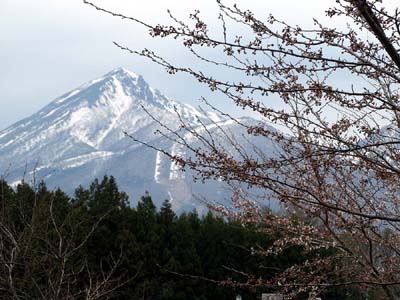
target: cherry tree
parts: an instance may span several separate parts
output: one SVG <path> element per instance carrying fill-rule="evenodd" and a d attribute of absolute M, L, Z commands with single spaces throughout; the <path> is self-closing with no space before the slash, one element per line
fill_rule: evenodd
<path fill-rule="evenodd" d="M 355 285 L 379 289 L 387 299 L 396 299 L 400 282 L 400 101 L 399 96 L 400 72 L 400 14 L 397 8 L 387 8 L 383 0 L 337 0 L 335 6 L 326 11 L 326 16 L 344 25 L 342 30 L 328 26 L 314 18 L 312 28 L 304 28 L 276 18 L 272 15 L 260 19 L 251 11 L 217 0 L 221 28 L 210 28 L 202 18 L 199 11 L 195 11 L 186 22 L 170 13 L 171 23 L 164 25 L 146 23 L 139 19 L 105 9 L 94 3 L 84 0 L 85 3 L 103 12 L 142 24 L 154 38 L 171 38 L 183 44 L 201 64 L 202 68 L 175 65 L 163 56 L 148 49 L 136 50 L 114 42 L 122 50 L 142 56 L 164 67 L 170 74 L 185 73 L 223 95 L 235 105 L 258 114 L 259 123 L 250 125 L 220 111 L 226 117 L 245 129 L 249 138 L 275 142 L 277 151 L 272 155 L 267 155 L 255 145 L 249 153 L 233 138 L 229 138 L 230 148 L 212 138 L 213 134 L 206 130 L 197 130 L 186 124 L 182 124 L 183 133 L 163 128 L 169 136 L 193 153 L 189 158 L 162 151 L 183 168 L 193 169 L 201 179 L 221 179 L 231 184 L 239 183 L 268 192 L 269 197 L 279 201 L 288 213 L 281 215 L 266 212 L 241 189 L 236 189 L 231 198 L 237 209 L 214 207 L 223 214 L 240 219 L 245 224 L 250 223 L 265 224 L 264 228 L 279 230 L 282 237 L 269 249 L 254 249 L 254 254 L 271 255 L 293 246 L 300 246 L 312 253 L 318 250 L 334 251 L 334 256 L 315 256 L 302 265 L 294 266 L 270 280 L 248 279 L 251 284 L 268 286 L 292 296 L 305 291 L 317 291 L 328 286 Z M 187 141 L 188 133 L 203 145 L 195 148 Z M 231 25 L 240 26 L 245 34 L 235 34 L 230 31 Z M 223 77 L 208 73 L 216 69 Z M 272 130 L 268 123 L 282 130 Z M 213 109 L 219 109 L 204 99 Z M 229 74 L 239 74 L 232 79 Z"/>

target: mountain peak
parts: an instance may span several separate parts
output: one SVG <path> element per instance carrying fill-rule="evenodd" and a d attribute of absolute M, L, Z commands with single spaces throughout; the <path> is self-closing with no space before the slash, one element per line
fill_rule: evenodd
<path fill-rule="evenodd" d="M 142 77 L 141 76 L 127 69 L 122 67 L 117 67 L 119 68 L 114 69 L 103 76 L 106 77 L 110 77 L 114 76 L 123 77 L 131 77 L 132 79 L 136 79 L 140 77 Z"/>
<path fill-rule="evenodd" d="M 96 83 L 100 81 L 119 81 L 122 86 L 127 89 L 131 91 L 127 93 L 132 93 L 132 92 L 141 94 L 140 97 L 145 98 L 149 98 L 147 97 L 153 98 L 152 94 L 153 92 L 149 85 L 142 76 L 122 67 L 120 67 L 111 71 L 106 74 L 101 78 L 92 82 Z"/>

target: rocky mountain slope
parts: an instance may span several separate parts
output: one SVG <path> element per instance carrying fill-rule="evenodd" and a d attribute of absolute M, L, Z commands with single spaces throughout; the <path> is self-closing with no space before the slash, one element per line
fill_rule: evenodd
<path fill-rule="evenodd" d="M 175 210 L 199 208 L 201 204 L 195 200 L 194 196 L 203 196 L 212 201 L 224 201 L 230 196 L 220 182 L 194 183 L 190 172 L 181 172 L 165 155 L 133 141 L 125 136 L 124 131 L 142 140 L 173 153 L 185 154 L 185 149 L 167 138 L 153 133 L 160 128 L 158 121 L 174 130 L 178 130 L 182 120 L 194 128 L 201 130 L 207 125 L 210 131 L 216 131 L 219 126 L 231 134 L 240 138 L 243 133 L 243 128 L 216 113 L 206 112 L 170 99 L 148 85 L 142 77 L 122 68 L 118 68 L 97 79 L 93 80 L 70 92 L 56 99 L 40 111 L 0 132 L 0 172 L 10 183 L 17 184 L 21 179 L 31 180 L 34 172 L 37 180 L 44 180 L 49 187 L 60 187 L 71 193 L 80 184 L 87 185 L 95 178 L 106 174 L 115 176 L 122 190 L 126 191 L 134 203 L 147 189 L 158 203 L 169 197 Z M 273 152 L 273 144 L 263 141 L 261 147 L 267 151 Z M 257 122 L 243 117 L 242 122 Z M 199 142 L 193 139 L 194 144 Z"/>

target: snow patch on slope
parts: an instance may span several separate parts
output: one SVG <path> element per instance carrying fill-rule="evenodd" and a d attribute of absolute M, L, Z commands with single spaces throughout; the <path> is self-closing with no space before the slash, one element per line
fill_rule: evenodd
<path fill-rule="evenodd" d="M 161 183 L 161 173 L 162 153 L 159 151 L 157 151 L 156 159 L 155 163 L 154 178 L 155 182 L 157 183 Z"/>
<path fill-rule="evenodd" d="M 183 179 L 185 178 L 184 173 L 180 170 L 180 166 L 175 162 L 171 162 L 169 179 L 172 180 Z M 176 143 L 174 143 L 171 150 L 171 155 L 173 156 L 184 157 L 185 153 L 182 146 Z"/>

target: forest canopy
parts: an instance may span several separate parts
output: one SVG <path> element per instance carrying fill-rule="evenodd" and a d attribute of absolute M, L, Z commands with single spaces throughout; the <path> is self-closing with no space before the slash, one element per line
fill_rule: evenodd
<path fill-rule="evenodd" d="M 194 211 L 176 215 L 167 199 L 160 208 L 156 208 L 149 194 L 142 195 L 136 207 L 129 207 L 127 195 L 119 190 L 114 178 L 105 176 L 102 180 L 95 180 L 87 189 L 80 186 L 76 189 L 74 197 L 70 197 L 60 189 L 50 191 L 43 182 L 35 187 L 23 182 L 13 189 L 5 181 L 1 181 L 0 248 L 0 299 L 198 299 L 234 299 L 238 293 L 245 299 L 259 297 L 262 292 L 275 292 L 276 278 L 281 277 L 281 284 L 285 284 L 286 270 L 311 258 L 300 246 L 286 249 L 278 256 L 262 256 L 256 249 L 267 249 L 277 238 L 280 232 L 272 232 L 261 224 L 249 224 L 245 226 L 235 220 L 227 219 L 212 213 L 200 216 Z M 356 299 L 362 295 L 358 289 L 350 286 L 337 289 L 324 290 L 324 299 Z M 334 257 L 333 253 L 326 251 L 317 251 L 313 255 Z M 302 298 L 309 295 L 304 293 Z"/>

